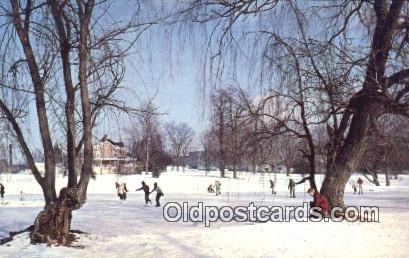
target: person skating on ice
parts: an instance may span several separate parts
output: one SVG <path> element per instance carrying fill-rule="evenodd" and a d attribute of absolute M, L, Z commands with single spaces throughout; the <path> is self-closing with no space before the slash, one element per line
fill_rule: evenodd
<path fill-rule="evenodd" d="M 118 195 L 121 201 L 125 201 L 127 197 L 127 194 L 125 194 L 129 191 L 128 190 L 126 186 L 126 183 L 121 183 L 115 182 L 116 187 L 117 191 L 117 195 Z"/>
<path fill-rule="evenodd" d="M 357 192 L 357 186 L 354 180 L 352 180 L 352 188 L 355 195 Z"/>
<path fill-rule="evenodd" d="M 221 193 L 221 185 L 220 181 L 216 180 L 215 183 L 215 190 L 216 196 L 220 195 Z"/>
<path fill-rule="evenodd" d="M 363 195 L 363 187 L 362 189 L 363 182 L 362 178 L 359 177 L 357 181 L 358 185 L 358 193 L 359 195 Z"/>
<path fill-rule="evenodd" d="M 163 195 L 164 196 L 163 192 L 156 182 L 155 181 L 154 186 L 153 190 L 149 193 L 151 193 L 155 191 L 156 191 L 156 197 L 155 199 L 156 203 L 156 207 L 160 207 L 160 199 Z"/>
<path fill-rule="evenodd" d="M 4 186 L 1 182 L 0 184 L 0 194 L 2 204 L 4 200 L 5 188 Z"/>
<path fill-rule="evenodd" d="M 295 186 L 296 184 L 294 180 L 293 179 L 289 179 L 289 183 L 288 188 L 290 192 L 290 198 L 295 198 Z"/>
<path fill-rule="evenodd" d="M 135 190 L 138 191 L 143 190 L 143 191 L 145 195 L 145 202 L 146 204 L 151 203 L 152 203 L 150 199 L 149 198 L 149 194 L 150 194 L 149 190 L 149 186 L 143 181 L 141 182 L 142 186 L 141 188 Z"/>
<path fill-rule="evenodd" d="M 273 195 L 277 194 L 275 193 L 277 192 L 273 189 L 275 189 L 275 185 L 274 181 L 270 179 L 269 181 L 270 183 L 270 187 Z"/>
<path fill-rule="evenodd" d="M 5 192 L 5 188 L 3 184 L 1 182 L 0 185 L 0 196 L 2 200 L 4 197 Z"/>

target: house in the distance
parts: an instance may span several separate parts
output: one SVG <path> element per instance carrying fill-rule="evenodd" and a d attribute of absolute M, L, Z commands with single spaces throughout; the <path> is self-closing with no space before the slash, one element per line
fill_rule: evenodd
<path fill-rule="evenodd" d="M 139 172 L 140 168 L 136 159 L 131 157 L 130 156 L 123 142 L 116 142 L 108 138 L 105 134 L 104 136 L 94 147 L 94 172 L 97 174 L 109 174 L 113 173 L 124 174 L 131 174 Z"/>

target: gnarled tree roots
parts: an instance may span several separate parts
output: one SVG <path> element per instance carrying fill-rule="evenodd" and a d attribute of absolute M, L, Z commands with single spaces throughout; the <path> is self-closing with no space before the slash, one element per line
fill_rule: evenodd
<path fill-rule="evenodd" d="M 77 193 L 76 189 L 62 188 L 60 194 L 56 202 L 50 204 L 45 207 L 44 210 L 39 213 L 34 223 L 34 228 L 30 236 L 32 244 L 42 243 L 46 243 L 49 245 L 62 245 L 69 246 L 75 239 L 74 234 L 70 233 L 70 228 L 72 213 L 72 211 L 81 207 L 82 203 Z"/>

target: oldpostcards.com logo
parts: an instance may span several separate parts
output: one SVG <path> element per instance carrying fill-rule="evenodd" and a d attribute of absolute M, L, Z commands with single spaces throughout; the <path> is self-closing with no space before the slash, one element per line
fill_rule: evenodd
<path fill-rule="evenodd" d="M 180 203 L 178 202 L 168 202 L 163 208 L 163 217 L 168 222 L 188 222 L 203 223 L 207 227 L 216 222 L 291 222 L 289 221 L 306 222 L 310 221 L 315 222 L 325 221 L 341 222 L 343 221 L 352 222 L 364 221 L 369 222 L 379 222 L 379 207 L 375 206 L 349 206 L 344 208 L 340 207 L 333 207 L 328 213 L 324 213 L 320 207 L 309 207 L 309 202 L 304 202 L 302 206 L 257 206 L 253 203 L 250 203 L 246 206 L 220 206 L 204 205 L 203 202 L 199 202 L 195 205 L 191 205 L 187 202 Z"/>

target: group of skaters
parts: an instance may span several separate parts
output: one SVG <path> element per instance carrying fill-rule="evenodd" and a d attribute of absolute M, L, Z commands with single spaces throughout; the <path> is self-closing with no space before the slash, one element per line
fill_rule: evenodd
<path fill-rule="evenodd" d="M 329 204 L 326 198 L 322 195 L 316 189 L 312 188 L 311 188 L 306 192 L 313 197 L 313 201 L 310 202 L 310 207 L 320 207 L 321 209 L 321 213 L 325 215 L 327 215 L 329 210 Z M 221 185 L 220 181 L 216 180 L 214 184 L 209 185 L 207 189 L 208 193 L 215 193 L 216 195 L 220 195 L 221 193 Z M 293 179 L 289 179 L 289 183 L 288 188 L 290 192 L 290 198 L 295 198 L 295 186 L 301 182 L 296 183 Z M 271 192 L 274 195 L 278 193 L 275 190 L 275 183 L 273 180 L 269 180 L 270 184 Z M 362 180 L 358 180 L 358 185 L 359 183 L 359 182 L 363 180 L 361 179 Z M 145 198 L 149 198 L 146 195 L 145 196 Z M 360 183 L 360 185 L 362 185 L 362 183 Z"/>
<path fill-rule="evenodd" d="M 216 180 L 214 184 L 210 184 L 207 189 L 208 193 L 215 193 L 216 195 L 217 196 L 221 194 L 221 185 L 220 181 Z M 303 180 L 299 182 L 295 182 L 293 179 L 289 179 L 288 189 L 290 194 L 288 198 L 296 198 L 295 193 L 295 189 L 297 184 L 299 184 L 303 182 Z M 358 194 L 362 195 L 363 193 L 363 187 L 362 189 L 363 182 L 362 178 L 359 177 L 356 183 L 352 180 L 352 185 L 354 192 L 354 194 L 356 194 L 358 189 Z M 270 183 L 271 193 L 276 196 L 277 192 L 275 190 L 275 183 L 274 181 L 270 179 L 269 181 Z M 139 189 L 140 191 L 143 187 Z"/>
<path fill-rule="evenodd" d="M 351 180 L 351 182 L 354 193 L 355 194 L 356 194 L 358 190 L 358 194 L 362 195 L 363 193 L 363 189 L 362 184 L 363 186 L 363 181 L 361 177 L 360 176 L 355 184 L 355 181 Z M 288 189 L 290 194 L 289 197 L 290 198 L 296 198 L 295 193 L 295 189 L 296 185 L 301 183 L 303 181 L 301 181 L 297 183 L 292 179 L 289 179 Z M 278 193 L 275 190 L 275 185 L 274 181 L 270 179 L 269 181 L 270 183 L 271 193 L 274 195 Z"/>
<path fill-rule="evenodd" d="M 288 189 L 290 192 L 290 198 L 295 198 L 295 189 L 296 183 L 293 179 L 289 179 L 289 182 Z M 275 190 L 275 183 L 274 181 L 270 179 L 269 182 L 270 182 L 270 186 L 272 195 L 276 195 L 278 193 Z"/>
<path fill-rule="evenodd" d="M 141 183 L 142 186 L 135 191 L 139 191 L 141 190 L 144 192 L 145 196 L 145 204 L 151 203 L 153 202 L 149 199 L 149 195 L 153 192 L 156 192 L 156 199 L 155 197 L 156 203 L 156 207 L 159 207 L 160 205 L 160 198 L 164 195 L 161 189 L 155 181 L 152 191 L 149 191 L 149 187 L 143 180 Z"/>
<path fill-rule="evenodd" d="M 156 196 L 155 199 L 156 203 L 156 207 L 160 207 L 160 198 L 165 195 L 164 194 L 163 192 L 156 182 L 154 184 L 152 191 L 150 191 L 150 189 L 148 185 L 143 180 L 141 183 L 141 187 L 135 190 L 137 191 L 141 191 L 142 190 L 144 192 L 145 204 L 153 203 L 152 202 L 149 197 L 150 193 L 156 192 Z M 116 182 L 115 184 L 117 191 L 117 193 L 121 201 L 125 201 L 127 197 L 127 194 L 128 190 L 126 184 L 127 183 L 122 183 Z"/>
<path fill-rule="evenodd" d="M 356 194 L 358 189 L 358 195 L 363 195 L 363 190 L 362 188 L 363 182 L 362 178 L 359 177 L 356 183 L 355 182 L 354 180 L 351 180 L 351 184 L 355 195 Z"/>
<path fill-rule="evenodd" d="M 142 180 L 140 188 L 136 189 L 136 191 L 143 191 L 146 204 L 152 203 L 149 197 L 151 193 L 156 192 L 156 196 L 155 199 L 156 203 L 156 207 L 160 207 L 160 198 L 164 196 L 164 194 L 162 190 L 156 182 L 155 182 L 152 190 L 151 191 L 148 185 Z M 312 205 L 321 207 L 323 210 L 328 209 L 328 203 L 325 198 L 319 192 L 312 188 L 307 191 L 307 193 L 314 197 L 314 201 L 310 204 Z M 128 190 L 126 184 L 127 183 L 123 183 L 115 182 L 117 193 L 121 201 L 125 201 L 127 198 L 127 194 Z M 363 182 L 362 178 L 359 177 L 356 183 L 352 179 L 351 184 L 355 195 L 358 191 L 359 196 L 363 194 L 363 187 L 362 189 Z M 221 194 L 221 182 L 216 179 L 215 183 L 208 186 L 207 191 L 210 193 L 215 193 L 217 196 Z M 290 198 L 295 198 L 295 186 L 301 182 L 296 183 L 293 179 L 289 179 L 288 189 L 290 193 Z M 2 203 L 4 199 L 5 189 L 4 184 L 0 183 L 0 194 Z M 275 183 L 273 180 L 269 180 L 270 184 L 271 192 L 274 195 L 278 193 L 275 190 Z"/>
<path fill-rule="evenodd" d="M 307 194 L 311 195 L 313 197 L 313 201 L 310 202 L 310 208 L 317 207 L 321 208 L 321 213 L 324 215 L 328 215 L 330 205 L 329 204 L 328 200 L 318 191 L 314 188 L 310 188 L 307 192 Z M 356 182 L 352 180 L 352 185 L 354 193 L 355 194 L 356 194 L 358 189 L 358 194 L 362 195 L 363 193 L 363 181 L 361 177 L 359 177 Z M 293 179 L 289 179 L 288 190 L 289 188 L 290 194 L 290 198 L 295 198 L 295 186 L 301 182 L 296 183 Z M 272 194 L 277 194 L 274 190 L 274 183 L 271 179 L 270 182 L 272 190 Z"/>

